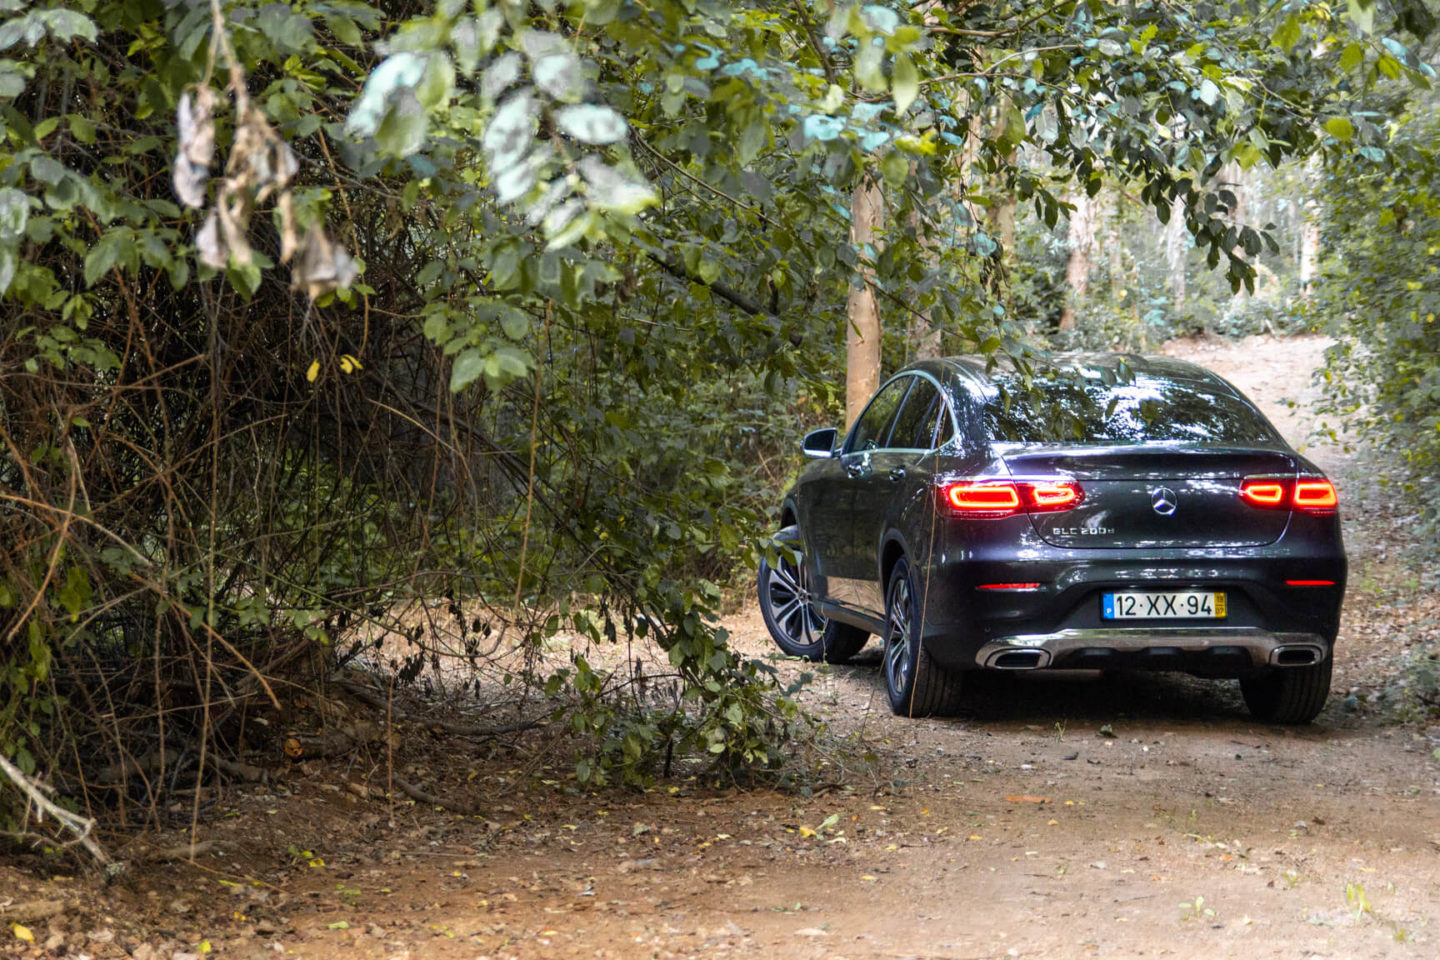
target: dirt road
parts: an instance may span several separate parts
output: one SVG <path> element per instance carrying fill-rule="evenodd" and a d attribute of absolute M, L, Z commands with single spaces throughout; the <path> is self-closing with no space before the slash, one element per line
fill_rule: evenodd
<path fill-rule="evenodd" d="M 1410 611 L 1376 514 L 1352 510 L 1346 523 L 1352 554 L 1352 590 L 1337 655 L 1337 693 L 1317 724 L 1302 729 L 1267 728 L 1248 719 L 1234 685 L 1167 676 L 1003 677 L 984 685 L 966 717 L 942 721 L 896 720 L 887 710 L 873 643 L 856 665 L 822 670 L 804 698 L 849 748 L 818 763 L 817 779 L 837 786 L 810 799 L 768 792 L 713 795 L 681 782 L 644 794 L 567 795 L 559 772 L 476 819 L 409 808 L 387 832 L 376 804 L 312 784 L 242 797 L 235 818 L 214 824 L 213 835 L 234 849 L 268 850 L 269 863 L 216 861 L 129 881 L 107 897 L 104 916 L 52 927 L 57 954 L 152 950 L 143 960 L 211 950 L 225 955 L 497 958 L 753 956 L 818 958 L 981 957 L 1435 957 L 1440 948 L 1440 766 L 1422 729 L 1381 725 L 1367 703 L 1386 684 L 1397 649 L 1393 624 Z M 1312 371 L 1323 341 L 1254 339 L 1238 344 L 1174 344 L 1169 349 L 1220 371 L 1264 405 L 1282 429 L 1336 476 L 1344 494 L 1362 481 L 1344 450 L 1309 444 Z M 770 652 L 757 614 L 732 618 L 737 644 L 758 656 Z M 11 948 L 35 955 L 48 934 L 40 926 L 35 947 L 11 940 Z"/>

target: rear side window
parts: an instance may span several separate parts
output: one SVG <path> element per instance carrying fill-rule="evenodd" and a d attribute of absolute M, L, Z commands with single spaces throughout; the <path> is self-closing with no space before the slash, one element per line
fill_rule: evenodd
<path fill-rule="evenodd" d="M 955 433 L 953 422 L 947 410 L 946 404 L 942 401 L 938 411 L 939 421 L 937 434 L 934 441 L 935 448 L 943 446 L 953 438 Z"/>
<path fill-rule="evenodd" d="M 846 447 L 846 452 L 863 452 L 877 449 L 885 446 L 893 422 L 902 400 L 914 377 L 905 377 L 891 382 L 879 392 L 856 422 Z"/>
<path fill-rule="evenodd" d="M 1016 442 L 1165 443 L 1247 444 L 1277 442 L 1278 436 L 1260 413 L 1233 393 L 1201 381 L 1171 379 L 1138 374 L 1129 382 L 1108 384 L 1079 376 L 1035 379 L 1029 389 L 1016 378 L 996 378 L 999 393 L 986 401 L 981 412 L 988 438 Z"/>
<path fill-rule="evenodd" d="M 895 421 L 887 446 L 893 448 L 927 450 L 931 449 L 936 426 L 937 412 L 940 408 L 940 394 L 934 384 L 922 377 L 917 377 Z"/>

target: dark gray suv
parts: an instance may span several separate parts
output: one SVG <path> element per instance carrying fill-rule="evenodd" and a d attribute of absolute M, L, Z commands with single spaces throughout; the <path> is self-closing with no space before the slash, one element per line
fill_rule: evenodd
<path fill-rule="evenodd" d="M 963 705 L 965 675 L 974 670 L 1115 669 L 1178 670 L 1205 677 L 1238 678 L 1251 714 L 1268 721 L 1302 724 L 1318 714 L 1327 698 L 1346 573 L 1335 489 L 1316 466 L 1290 448 L 1255 406 L 1226 381 L 1191 363 L 1130 355 L 1076 355 L 1059 359 L 1031 377 L 987 371 L 976 361 L 953 359 L 920 362 L 886 381 L 840 444 L 836 430 L 816 430 L 803 440 L 810 463 L 783 500 L 779 561 L 762 563 L 758 580 L 762 613 L 776 643 L 788 654 L 815 660 L 846 661 L 875 633 L 884 639 L 883 675 L 893 710 L 904 715 L 948 714 Z"/>

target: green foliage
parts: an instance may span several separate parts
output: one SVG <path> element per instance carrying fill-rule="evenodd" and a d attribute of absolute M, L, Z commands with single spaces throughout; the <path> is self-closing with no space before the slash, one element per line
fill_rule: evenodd
<path fill-rule="evenodd" d="M 576 779 L 583 785 L 597 787 L 613 782 L 646 785 L 659 773 L 708 773 L 728 780 L 779 771 L 796 732 L 804 721 L 794 697 L 805 683 L 804 679 L 776 691 L 774 669 L 756 660 L 743 660 L 726 646 L 726 631 L 707 626 L 699 616 L 682 621 L 682 635 L 668 653 L 675 674 L 646 675 L 641 673 L 621 679 L 608 672 L 596 672 L 583 657 L 575 657 L 572 666 L 549 676 L 545 688 L 552 696 L 567 688 L 579 695 L 568 715 L 570 728 L 586 747 L 576 754 Z M 682 768 L 672 771 L 678 757 Z"/>
<path fill-rule="evenodd" d="M 1431 721 L 1440 715 L 1440 647 L 1433 642 L 1427 643 L 1421 642 L 1410 648 L 1405 655 L 1404 670 L 1406 681 L 1403 690 L 1399 691 L 1399 716 L 1405 720 L 1418 721 Z M 1440 755 L 1436 755 L 1435 759 L 1440 762 Z"/>
<path fill-rule="evenodd" d="M 1368 122 L 1389 115 L 1388 141 L 1336 156 L 1324 169 L 1318 192 L 1323 244 L 1322 269 L 1302 319 L 1325 328 L 1336 337 L 1323 372 L 1327 402 L 1325 411 L 1347 422 L 1363 440 L 1384 453 L 1383 463 L 1400 465 L 1378 480 L 1398 495 L 1389 498 L 1405 511 L 1412 542 L 1422 556 L 1433 558 L 1440 519 L 1440 499 L 1434 479 L 1440 466 L 1440 289 L 1436 267 L 1440 253 L 1440 198 L 1435 187 L 1440 170 L 1434 92 L 1425 91 L 1407 103 L 1408 89 L 1383 80 L 1398 76 L 1397 63 L 1407 69 L 1426 69 L 1405 46 L 1388 37 L 1363 90 L 1367 101 L 1354 115 Z M 1420 639 L 1401 660 L 1405 680 L 1382 694 L 1407 720 L 1440 716 L 1440 676 L 1435 645 Z M 1398 5 L 1398 25 L 1422 40 L 1437 26 L 1424 4 L 1409 3 Z M 1368 910 L 1363 889 L 1346 890 L 1357 917 Z M 1358 63 L 1357 55 L 1346 49 L 1341 65 Z"/>
<path fill-rule="evenodd" d="M 303 661 L 297 651 L 354 641 L 357 623 L 407 632 L 421 657 L 439 647 L 398 621 L 404 602 L 441 596 L 479 605 L 538 644 L 573 613 L 602 641 L 644 630 L 669 653 L 682 688 L 679 707 L 604 705 L 609 683 L 578 663 L 566 680 L 583 703 L 576 720 L 598 748 L 589 776 L 644 777 L 662 743 L 734 764 L 770 765 L 794 713 L 760 668 L 737 661 L 713 628 L 721 582 L 748 565 L 787 469 L 770 467 L 804 422 L 834 417 L 846 298 L 862 266 L 871 273 L 891 334 L 938 326 L 947 350 L 1019 350 L 1022 331 L 1004 305 L 1004 252 L 976 213 L 1011 195 L 1053 229 L 1070 190 L 1119 183 L 1164 221 L 1178 200 L 1199 254 L 1240 288 L 1267 234 L 1236 222 L 1216 174 L 1223 163 L 1274 163 L 1333 143 L 1373 150 L 1381 127 L 1330 74 L 1339 48 L 1356 78 L 1424 73 L 1412 54 L 1373 33 L 1373 8 L 1352 3 L 1348 22 L 1305 9 L 1278 20 L 1254 4 L 1087 3 L 950 5 L 792 3 L 458 2 L 387 9 L 356 2 L 174 4 L 109 0 L 0 6 L 0 444 L 0 584 L 5 750 L 53 765 L 113 761 L 153 748 L 155 738 L 222 737 L 235 715 L 204 697 L 259 689 L 251 670 Z M 849 196 L 864 176 L 885 181 L 888 229 L 874 246 L 849 242 Z M 78 705 L 68 726 L 47 719 L 66 699 Z M 1045 172 L 1017 159 L 1043 153 Z"/>
<path fill-rule="evenodd" d="M 1367 438 L 1390 451 L 1405 470 L 1399 486 L 1421 513 L 1420 542 L 1432 542 L 1440 505 L 1433 479 L 1440 464 L 1440 287 L 1434 266 L 1440 253 L 1440 196 L 1435 193 L 1440 157 L 1434 142 L 1440 128 L 1428 106 L 1416 109 L 1399 128 L 1381 163 L 1361 154 L 1334 164 L 1324 172 L 1326 265 L 1316 289 L 1314 313 L 1332 323 L 1339 340 L 1329 353 L 1325 378 L 1332 411 L 1352 418 Z"/>

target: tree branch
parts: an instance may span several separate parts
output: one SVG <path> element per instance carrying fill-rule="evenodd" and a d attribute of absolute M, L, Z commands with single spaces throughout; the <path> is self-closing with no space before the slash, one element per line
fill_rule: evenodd
<path fill-rule="evenodd" d="M 1011 36 L 1019 33 L 1029 26 L 1048 15 L 1056 11 L 1065 1 L 1061 0 L 1043 9 L 1024 20 L 1017 23 L 1013 26 L 999 30 L 980 30 L 935 26 L 926 26 L 932 32 L 964 37 L 986 39 L 996 39 Z"/>
<path fill-rule="evenodd" d="M 799 14 L 803 23 L 803 31 L 808 42 L 821 64 L 829 81 L 833 86 L 837 82 L 833 67 L 829 59 L 820 48 L 814 34 L 812 22 L 802 0 L 794 0 L 793 6 Z"/>
<path fill-rule="evenodd" d="M 680 279 L 705 286 L 722 299 L 752 315 L 778 318 L 774 312 L 750 297 L 720 282 L 707 282 L 691 274 L 683 265 L 676 261 L 668 261 L 651 252 L 648 257 L 667 272 Z"/>
<path fill-rule="evenodd" d="M 779 229 L 782 225 L 767 216 L 758 208 L 746 203 L 687 171 L 682 167 L 663 155 L 638 134 L 633 134 L 632 139 L 640 145 L 655 158 L 681 175 L 708 191 L 751 213 L 764 223 Z"/>
<path fill-rule="evenodd" d="M 7 759 L 0 754 L 0 769 L 28 799 L 39 812 L 36 821 L 43 821 L 45 813 L 49 813 L 58 823 L 75 836 L 75 841 L 84 846 L 102 866 L 109 866 L 112 861 L 91 834 L 96 822 L 66 810 L 52 802 L 44 793 L 39 785 L 30 779 Z"/>

